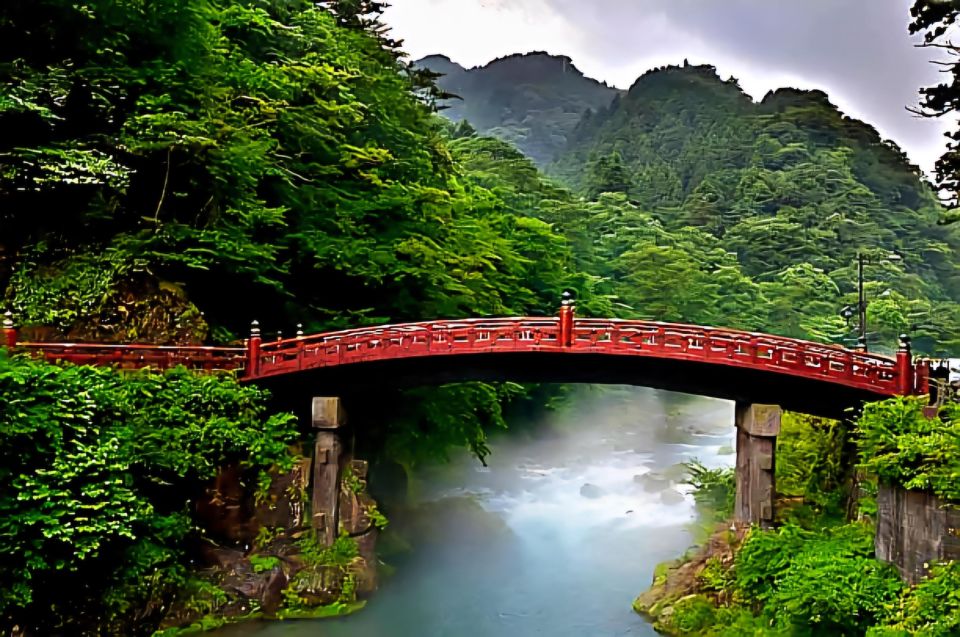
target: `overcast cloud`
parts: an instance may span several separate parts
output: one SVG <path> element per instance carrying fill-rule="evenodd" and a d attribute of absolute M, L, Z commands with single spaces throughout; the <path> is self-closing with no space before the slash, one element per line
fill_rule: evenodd
<path fill-rule="evenodd" d="M 439 52 L 470 68 L 508 54 L 537 50 L 566 55 L 587 75 L 625 89 L 644 71 L 657 66 L 683 62 L 714 64 L 723 78 L 733 75 L 756 100 L 774 88 L 785 86 L 823 89 L 844 112 L 873 124 L 883 136 L 895 140 L 917 164 L 929 172 L 945 145 L 943 133 L 952 122 L 917 118 L 904 109 L 917 104 L 919 87 L 939 82 L 937 67 L 929 63 L 936 51 L 917 49 L 907 31 L 912 0 L 395 0 L 385 17 L 413 59 Z"/>

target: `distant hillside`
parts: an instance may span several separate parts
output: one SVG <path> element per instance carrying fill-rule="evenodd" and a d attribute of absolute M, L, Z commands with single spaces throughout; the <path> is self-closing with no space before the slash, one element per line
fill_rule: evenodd
<path fill-rule="evenodd" d="M 871 324 L 889 322 L 889 333 L 911 331 L 926 348 L 945 341 L 920 335 L 960 319 L 960 271 L 953 255 L 960 253 L 960 224 L 938 226 L 942 210 L 930 186 L 901 150 L 867 123 L 844 116 L 822 91 L 778 89 L 756 103 L 733 78 L 721 79 L 713 66 L 684 64 L 656 69 L 641 76 L 627 92 L 620 92 L 584 78 L 566 59 L 535 54 L 506 58 L 469 72 L 441 56 L 429 58 L 423 64 L 445 74 L 441 87 L 464 98 L 444 113 L 456 120 L 467 117 L 476 128 L 508 140 L 588 201 L 605 199 L 607 192 L 623 197 L 673 237 L 713 235 L 723 254 L 733 254 L 743 274 L 765 286 L 780 285 L 785 290 L 813 289 L 811 298 L 836 299 L 818 306 L 815 319 L 805 319 L 782 333 L 827 335 L 836 329 L 837 312 L 856 290 L 856 254 L 865 251 L 876 263 L 868 267 Z M 539 190 L 514 157 L 507 162 L 517 172 L 517 201 L 539 196 Z M 765 317 L 762 324 L 785 325 L 800 301 L 794 298 Z M 609 103 L 587 108 L 587 96 L 612 96 Z M 590 233 L 576 233 L 575 243 L 589 246 L 598 238 Z M 903 257 L 898 267 L 880 258 L 893 252 Z M 912 299 L 927 298 L 935 304 L 923 310 Z M 604 275 L 625 281 L 623 272 L 611 271 Z M 640 279 L 630 279 L 631 290 L 647 283 Z M 634 220 L 629 232 L 640 232 L 642 223 Z M 632 298 L 633 293 L 618 289 L 619 298 Z"/>
<path fill-rule="evenodd" d="M 858 251 L 897 252 L 915 269 L 931 298 L 960 298 L 960 281 L 948 255 L 958 247 L 959 232 L 954 228 L 937 226 L 939 207 L 931 190 L 901 150 L 866 123 L 844 116 L 821 91 L 778 89 L 757 103 L 742 91 L 735 79 L 721 80 L 712 66 L 681 66 L 652 70 L 637 80 L 628 93 L 606 108 L 585 117 L 571 135 L 570 144 L 546 170 L 588 196 L 620 191 L 671 229 L 694 225 L 722 238 L 728 249 L 735 251 L 748 274 L 763 279 L 804 260 L 830 274 L 845 288 L 853 278 L 852 264 Z"/>
<path fill-rule="evenodd" d="M 437 83 L 442 89 L 463 99 L 446 101 L 444 115 L 455 121 L 466 119 L 477 129 L 513 143 L 540 165 L 550 162 L 567 143 L 570 135 L 586 111 L 606 108 L 620 91 L 583 75 L 567 57 L 552 56 L 545 53 L 530 53 L 497 59 L 484 66 L 467 70 L 442 55 L 429 56 L 418 61 L 417 65 L 444 75 Z"/>

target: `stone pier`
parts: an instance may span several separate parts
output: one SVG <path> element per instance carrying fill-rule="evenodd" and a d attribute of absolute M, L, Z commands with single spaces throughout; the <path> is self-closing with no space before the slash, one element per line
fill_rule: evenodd
<path fill-rule="evenodd" d="M 339 397 L 314 397 L 312 404 L 312 427 L 317 430 L 315 442 L 312 487 L 312 510 L 311 524 L 322 541 L 329 547 L 337 538 L 339 523 L 340 480 L 343 466 L 347 459 L 348 446 L 345 442 L 346 415 Z"/>
<path fill-rule="evenodd" d="M 735 414 L 737 434 L 736 485 L 735 521 L 750 524 L 757 524 L 765 528 L 772 526 L 774 519 L 776 439 L 780 432 L 781 420 L 781 408 L 775 405 L 737 403 Z"/>
<path fill-rule="evenodd" d="M 878 559 L 894 564 L 908 583 L 915 584 L 928 574 L 930 567 L 939 562 L 946 562 L 960 559 L 960 510 L 930 493 L 907 490 L 900 487 L 880 485 L 877 498 L 878 515 L 875 546 Z"/>

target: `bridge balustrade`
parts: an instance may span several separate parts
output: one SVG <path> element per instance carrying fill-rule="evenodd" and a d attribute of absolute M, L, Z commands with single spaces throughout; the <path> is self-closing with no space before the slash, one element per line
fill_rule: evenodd
<path fill-rule="evenodd" d="M 19 343 L 8 318 L 4 325 L 4 341 L 50 360 L 82 364 L 111 365 L 126 369 L 144 368 L 167 369 L 181 364 L 195 369 L 239 371 L 246 381 L 315 369 L 393 359 L 466 354 L 541 352 L 649 357 L 749 368 L 827 381 L 881 394 L 923 393 L 925 366 L 911 362 L 908 341 L 904 341 L 897 359 L 784 337 L 719 328 L 638 320 L 573 318 L 573 305 L 566 305 L 558 317 L 489 318 L 431 321 L 399 325 L 376 326 L 263 342 L 256 328 L 246 348 L 228 347 L 78 344 L 66 343 Z"/>
<path fill-rule="evenodd" d="M 79 365 L 112 366 L 122 369 L 137 369 L 148 368 L 164 370 L 183 365 L 190 368 L 208 371 L 229 371 L 242 370 L 245 365 L 247 349 L 240 347 L 139 345 L 72 343 L 22 342 L 15 345 L 18 350 L 34 354 L 51 362 L 66 362 Z"/>

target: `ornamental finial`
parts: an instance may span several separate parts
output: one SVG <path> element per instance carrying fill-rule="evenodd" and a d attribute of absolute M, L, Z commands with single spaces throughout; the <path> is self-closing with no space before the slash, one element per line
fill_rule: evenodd
<path fill-rule="evenodd" d="M 303 325 L 302 323 L 298 323 L 296 327 L 297 328 L 296 333 L 297 338 L 301 338 L 304 336 Z"/>
<path fill-rule="evenodd" d="M 13 316 L 12 311 L 8 310 L 4 312 L 2 325 L 4 329 L 13 329 L 14 327 Z"/>
<path fill-rule="evenodd" d="M 260 337 L 261 333 L 259 321 L 253 320 L 251 323 L 251 327 L 250 331 L 251 337 Z"/>
<path fill-rule="evenodd" d="M 911 348 L 911 337 L 907 334 L 899 334 L 899 347 L 901 351 L 905 351 L 909 352 Z"/>

